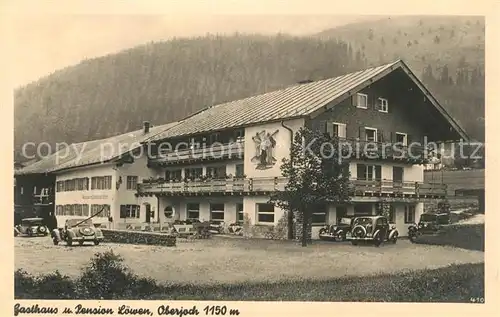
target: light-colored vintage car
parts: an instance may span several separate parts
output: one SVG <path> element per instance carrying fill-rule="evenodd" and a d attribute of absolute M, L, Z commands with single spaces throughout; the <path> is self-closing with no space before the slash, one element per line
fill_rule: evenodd
<path fill-rule="evenodd" d="M 14 236 L 23 235 L 32 237 L 33 236 L 47 236 L 49 232 L 48 228 L 47 228 L 43 222 L 43 218 L 26 218 L 21 220 L 21 224 L 14 226 Z"/>
<path fill-rule="evenodd" d="M 58 245 L 59 242 L 66 241 L 66 244 L 69 246 L 73 245 L 73 243 L 78 242 L 80 246 L 87 242 L 91 242 L 97 245 L 103 241 L 104 237 L 101 230 L 93 225 L 92 219 L 72 218 L 74 219 L 68 219 L 66 220 L 64 228 L 60 229 L 54 229 L 52 232 L 52 237 L 54 245 Z"/>

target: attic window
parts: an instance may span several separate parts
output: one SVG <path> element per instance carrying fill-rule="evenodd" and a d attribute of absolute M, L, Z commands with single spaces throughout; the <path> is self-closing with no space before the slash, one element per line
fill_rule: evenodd
<path fill-rule="evenodd" d="M 357 98 L 356 104 L 357 108 L 367 109 L 368 107 L 368 97 L 366 94 L 358 93 L 357 94 Z"/>
<path fill-rule="evenodd" d="M 378 98 L 378 110 L 379 112 L 383 112 L 387 113 L 388 111 L 388 100 L 384 98 Z"/>

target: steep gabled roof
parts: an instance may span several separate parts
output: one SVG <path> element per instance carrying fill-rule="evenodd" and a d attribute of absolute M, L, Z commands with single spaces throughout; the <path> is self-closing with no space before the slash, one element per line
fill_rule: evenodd
<path fill-rule="evenodd" d="M 174 122 L 163 125 L 151 127 L 149 133 L 145 134 L 142 129 L 119 135 L 103 139 L 71 144 L 68 148 L 64 148 L 26 167 L 15 171 L 15 175 L 37 174 L 55 172 L 95 164 L 108 162 L 140 147 L 142 142 L 149 138 L 178 124 L 180 122 Z"/>
<path fill-rule="evenodd" d="M 302 117 L 313 117 L 326 110 L 325 105 L 333 105 L 342 101 L 369 85 L 394 71 L 401 68 L 422 91 L 445 118 L 454 128 L 463 139 L 468 139 L 467 134 L 437 101 L 411 71 L 403 61 L 399 60 L 391 63 L 336 77 L 292 86 L 279 90 L 243 99 L 212 106 L 183 120 L 183 123 L 156 135 L 147 141 L 153 141 L 194 134 L 231 128 L 247 126 L 262 123 Z"/>

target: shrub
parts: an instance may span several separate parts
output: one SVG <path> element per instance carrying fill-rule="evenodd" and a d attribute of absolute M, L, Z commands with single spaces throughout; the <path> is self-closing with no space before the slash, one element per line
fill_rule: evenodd
<path fill-rule="evenodd" d="M 33 298 L 32 294 L 36 294 L 36 282 L 35 277 L 23 270 L 20 269 L 15 271 L 14 276 L 14 292 L 16 298 Z"/>
<path fill-rule="evenodd" d="M 77 297 L 75 289 L 75 284 L 68 276 L 64 276 L 58 271 L 37 277 L 35 277 L 28 273 L 22 270 L 17 270 L 14 275 L 15 283 L 15 298 L 56 299 L 71 299 Z"/>
<path fill-rule="evenodd" d="M 70 299 L 75 298 L 76 294 L 75 285 L 73 281 L 70 277 L 61 275 L 59 271 L 55 271 L 54 273 L 50 273 L 46 275 L 41 276 L 37 278 L 37 286 L 38 292 L 42 295 L 41 299 Z"/>

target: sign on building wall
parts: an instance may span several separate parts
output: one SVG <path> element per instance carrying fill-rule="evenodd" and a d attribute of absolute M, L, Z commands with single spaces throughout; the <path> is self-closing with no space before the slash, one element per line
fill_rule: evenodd
<path fill-rule="evenodd" d="M 275 137 L 279 130 L 277 130 L 272 133 L 267 132 L 265 130 L 258 132 L 252 138 L 255 144 L 255 155 L 251 161 L 256 164 L 256 169 L 268 169 L 274 166 L 277 161 L 275 157 L 276 140 Z"/>
<path fill-rule="evenodd" d="M 82 198 L 85 199 L 107 199 L 109 198 L 108 195 L 82 195 Z"/>

